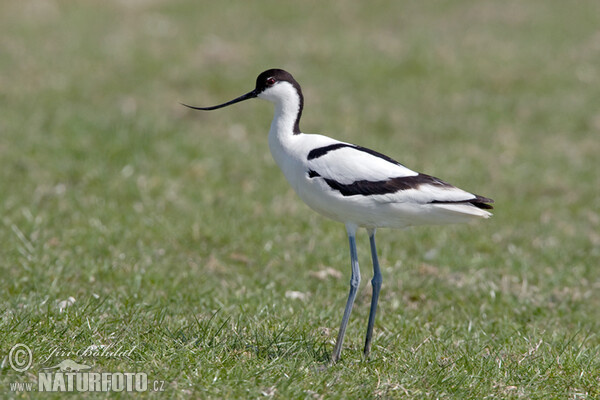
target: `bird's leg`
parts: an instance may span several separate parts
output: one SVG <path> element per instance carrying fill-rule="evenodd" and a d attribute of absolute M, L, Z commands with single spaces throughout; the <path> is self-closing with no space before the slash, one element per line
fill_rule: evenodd
<path fill-rule="evenodd" d="M 344 337 L 348 322 L 356 295 L 360 282 L 360 273 L 357 255 L 355 238 L 356 228 L 355 226 L 347 225 L 350 249 L 352 274 L 351 273 L 350 289 L 343 317 L 337 339 L 332 356 L 332 361 L 337 362 L 340 358 Z"/>
<path fill-rule="evenodd" d="M 371 282 L 373 287 L 371 304 L 369 317 L 366 337 L 364 351 L 364 356 L 368 357 L 370 352 L 372 336 L 380 290 L 382 283 L 382 276 L 379 265 L 375 241 L 375 229 L 369 229 L 369 233 L 371 252 L 374 274 Z"/>

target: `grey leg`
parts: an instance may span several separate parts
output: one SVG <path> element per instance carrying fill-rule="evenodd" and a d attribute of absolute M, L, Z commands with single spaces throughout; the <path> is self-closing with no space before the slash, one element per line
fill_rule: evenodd
<path fill-rule="evenodd" d="M 352 272 L 350 283 L 350 289 L 343 317 L 338 335 L 336 344 L 333 351 L 332 358 L 332 362 L 337 362 L 340 358 L 344 337 L 348 322 L 356 295 L 360 282 L 360 273 L 357 255 L 355 237 L 356 227 L 351 226 L 347 226 L 349 240 Z"/>
<path fill-rule="evenodd" d="M 380 290 L 382 283 L 382 277 L 379 265 L 375 241 L 375 229 L 370 229 L 369 232 L 371 252 L 374 274 L 371 282 L 373 287 L 372 298 L 369 317 L 366 337 L 364 351 L 364 356 L 368 357 L 370 352 L 372 336 Z"/>

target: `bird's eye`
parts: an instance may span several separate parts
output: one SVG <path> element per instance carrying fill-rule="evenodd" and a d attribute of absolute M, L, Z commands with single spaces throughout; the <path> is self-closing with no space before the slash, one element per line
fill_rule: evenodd
<path fill-rule="evenodd" d="M 272 86 L 274 83 L 275 85 L 276 79 L 272 77 L 268 77 L 266 81 L 267 85 Z"/>

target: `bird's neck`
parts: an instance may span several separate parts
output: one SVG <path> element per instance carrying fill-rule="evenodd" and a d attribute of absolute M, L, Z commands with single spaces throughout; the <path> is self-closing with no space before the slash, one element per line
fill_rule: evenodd
<path fill-rule="evenodd" d="M 274 135 L 279 137 L 284 136 L 301 134 L 300 133 L 299 123 L 303 108 L 303 97 L 301 93 L 296 93 L 296 96 L 289 96 L 276 102 L 275 105 L 275 111 L 270 130 L 270 135 Z"/>
<path fill-rule="evenodd" d="M 282 101 L 275 102 L 275 111 L 273 120 L 270 128 L 268 140 L 271 153 L 274 159 L 289 181 L 294 172 L 293 164 L 295 140 L 301 137 L 299 126 L 299 122 L 302 111 L 302 96 L 295 96 Z"/>

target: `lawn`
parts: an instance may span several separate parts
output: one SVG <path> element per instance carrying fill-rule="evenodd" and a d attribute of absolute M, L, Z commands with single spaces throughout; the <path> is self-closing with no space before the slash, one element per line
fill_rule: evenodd
<path fill-rule="evenodd" d="M 143 397 L 198 398 L 344 399 L 349 398 L 592 399 L 600 397 L 600 36 L 600 4 L 596 1 L 439 1 L 243 2 L 141 0 L 96 2 L 26 0 L 0 3 L 0 397 L 38 397 L 40 393 L 14 392 L 13 382 L 38 382 L 39 374 L 67 359 L 90 366 L 92 372 L 146 373 L 150 384 Z M 273 105 L 257 100 L 207 114 L 186 109 L 179 102 L 201 105 L 218 104 L 252 90 L 257 73 L 273 66 L 289 70 L 302 85 L 306 101 L 301 128 L 382 151 L 410 167 L 495 200 L 494 218 L 471 225 L 411 228 L 403 231 L 379 230 L 378 243 L 384 281 L 370 359 L 361 355 L 369 308 L 371 269 L 367 233 L 360 231 L 357 240 L 363 280 L 350 321 L 341 362 L 331 365 L 330 358 L 347 295 L 350 266 L 344 226 L 318 216 L 298 199 L 271 158 L 266 141 Z M 19 342 L 32 350 L 32 366 L 22 373 L 11 368 L 10 350 Z M 127 397 L 121 393 L 81 393 L 86 398 Z M 62 393 L 45 393 L 45 397 L 60 398 Z"/>

